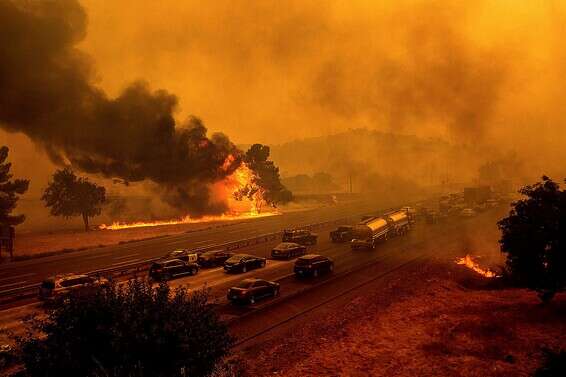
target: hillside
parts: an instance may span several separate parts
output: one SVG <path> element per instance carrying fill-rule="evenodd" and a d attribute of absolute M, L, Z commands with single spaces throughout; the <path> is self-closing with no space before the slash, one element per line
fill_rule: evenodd
<path fill-rule="evenodd" d="M 477 155 L 481 155 L 476 148 L 450 144 L 439 139 L 425 139 L 414 136 L 380 132 L 363 129 L 353 129 L 348 131 L 332 135 L 293 141 L 271 146 L 272 158 L 280 168 L 283 177 L 290 177 L 300 174 L 314 174 L 318 172 L 324 172 L 333 176 L 335 183 L 346 188 L 351 175 L 354 191 L 365 191 L 365 186 L 382 184 L 385 177 L 393 177 L 406 183 L 427 186 L 453 182 L 472 181 L 477 177 L 478 168 L 482 161 L 478 161 Z"/>

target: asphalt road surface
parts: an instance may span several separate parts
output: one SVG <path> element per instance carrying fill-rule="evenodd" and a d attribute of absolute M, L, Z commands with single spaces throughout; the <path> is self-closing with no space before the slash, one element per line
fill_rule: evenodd
<path fill-rule="evenodd" d="M 208 288 L 222 318 L 231 322 L 231 331 L 240 339 L 266 331 L 283 323 L 294 317 L 299 318 L 305 312 L 342 292 L 346 291 L 367 280 L 388 273 L 394 273 L 402 265 L 413 260 L 417 257 L 428 257 L 448 256 L 447 250 L 463 250 L 466 240 L 483 230 L 486 223 L 492 222 L 493 213 L 487 213 L 471 219 L 452 218 L 444 222 L 432 225 L 419 223 L 409 234 L 393 238 L 381 244 L 374 250 L 360 250 L 352 251 L 348 243 L 331 243 L 327 234 L 320 233 L 317 245 L 309 246 L 308 252 L 327 255 L 335 261 L 334 273 L 315 278 L 297 279 L 293 273 L 294 260 L 282 261 L 268 260 L 266 266 L 246 273 L 232 274 L 225 273 L 221 267 L 202 269 L 197 275 L 171 280 L 169 285 L 174 288 L 181 286 L 193 289 Z M 280 296 L 273 299 L 269 298 L 252 305 L 231 305 L 226 298 L 227 289 L 245 278 L 255 277 L 278 281 L 281 286 Z M 0 327 L 12 330 L 21 329 L 21 317 L 38 310 L 38 303 L 0 312 Z M 252 254 L 268 256 L 271 249 L 278 241 L 253 246 L 241 251 Z"/>
<path fill-rule="evenodd" d="M 56 274 L 69 273 L 83 273 L 100 269 L 130 264 L 161 256 L 170 251 L 181 248 L 196 248 L 218 245 L 228 242 L 245 239 L 283 230 L 292 227 L 298 227 L 314 223 L 328 221 L 348 217 L 356 218 L 361 214 L 373 212 L 397 205 L 401 207 L 402 203 L 382 200 L 381 203 L 362 201 L 323 207 L 311 210 L 292 212 L 274 216 L 228 223 L 208 229 L 189 233 L 111 246 L 90 249 L 48 257 L 36 258 L 28 260 L 0 265 L 0 294 L 9 292 L 20 287 L 39 283 L 45 278 Z M 243 252 L 258 252 L 266 248 L 251 249 L 237 250 Z"/>

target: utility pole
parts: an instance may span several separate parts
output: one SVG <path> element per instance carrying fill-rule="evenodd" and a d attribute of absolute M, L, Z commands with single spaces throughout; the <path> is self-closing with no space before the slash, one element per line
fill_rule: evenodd
<path fill-rule="evenodd" d="M 349 177 L 349 193 L 352 194 L 352 176 L 350 172 Z"/>

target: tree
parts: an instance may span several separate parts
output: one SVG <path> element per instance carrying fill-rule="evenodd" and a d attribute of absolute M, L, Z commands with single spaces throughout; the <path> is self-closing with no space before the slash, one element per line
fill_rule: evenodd
<path fill-rule="evenodd" d="M 56 216 L 62 216 L 66 218 L 81 215 L 85 226 L 85 231 L 89 231 L 89 218 L 100 215 L 102 209 L 101 205 L 106 201 L 105 188 L 90 182 L 85 178 L 78 178 L 71 169 L 66 168 L 57 171 L 53 174 L 53 178 L 43 194 L 42 199 L 50 210 L 51 215 Z"/>
<path fill-rule="evenodd" d="M 533 375 L 533 377 L 547 377 L 566 376 L 566 350 L 554 351 L 550 349 L 543 348 L 542 350 L 545 355 L 545 361 L 543 365 L 537 369 Z"/>
<path fill-rule="evenodd" d="M 121 287 L 111 284 L 106 288 L 100 288 L 91 294 L 73 294 L 58 301 L 48 311 L 45 320 L 37 317 L 28 323 L 29 328 L 36 331 L 16 339 L 27 371 L 32 376 L 111 376 L 115 377 L 146 376 L 208 376 L 220 360 L 228 353 L 233 342 L 224 323 L 220 321 L 216 312 L 208 300 L 208 292 L 203 289 L 193 292 L 180 288 L 173 291 L 164 283 L 155 288 L 145 280 L 137 279 Z"/>
<path fill-rule="evenodd" d="M 11 163 L 6 162 L 9 152 L 9 148 L 3 145 L 0 149 L 0 225 L 5 225 L 14 226 L 22 223 L 25 219 L 25 215 L 10 215 L 15 208 L 19 199 L 18 195 L 22 195 L 28 190 L 29 184 L 29 180 L 20 179 L 10 180 L 14 176 L 10 173 Z"/>
<path fill-rule="evenodd" d="M 292 193 L 280 182 L 279 168 L 275 166 L 274 162 L 269 160 L 270 151 L 269 147 L 261 144 L 253 144 L 245 154 L 243 160 L 251 170 L 255 172 L 256 177 L 252 184 L 245 187 L 238 193 L 236 194 L 236 198 L 244 197 L 253 198 L 259 189 L 261 191 L 263 199 L 266 203 L 274 206 L 281 203 L 286 203 L 292 200 Z"/>
<path fill-rule="evenodd" d="M 519 284 L 527 287 L 538 292 L 541 299 L 545 302 L 551 299 L 556 292 L 566 287 L 566 191 L 560 189 L 559 185 L 544 175 L 542 181 L 522 188 L 519 192 L 527 197 L 514 203 L 512 209 L 507 217 L 497 223 L 502 234 L 500 241 L 501 251 L 507 254 L 506 265 L 511 277 Z"/>

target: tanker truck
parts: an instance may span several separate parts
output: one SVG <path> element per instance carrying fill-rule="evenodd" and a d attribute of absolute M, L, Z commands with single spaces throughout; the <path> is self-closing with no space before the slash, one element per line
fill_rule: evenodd
<path fill-rule="evenodd" d="M 351 242 L 351 250 L 372 248 L 373 250 L 378 242 L 386 240 L 391 237 L 404 234 L 409 231 L 411 224 L 409 215 L 406 210 L 399 210 L 387 213 L 380 217 L 372 217 L 360 223 L 353 228 L 353 238 Z"/>
<path fill-rule="evenodd" d="M 411 224 L 411 219 L 407 210 L 402 209 L 402 210 L 395 211 L 387 214 L 384 217 L 390 225 L 390 236 L 397 235 L 401 235 L 405 234 L 409 231 Z"/>
<path fill-rule="evenodd" d="M 354 227 L 352 232 L 353 234 L 353 238 L 351 242 L 351 250 L 369 248 L 373 249 L 379 241 L 387 240 L 390 227 L 386 219 L 382 217 L 373 217 L 362 222 Z"/>

